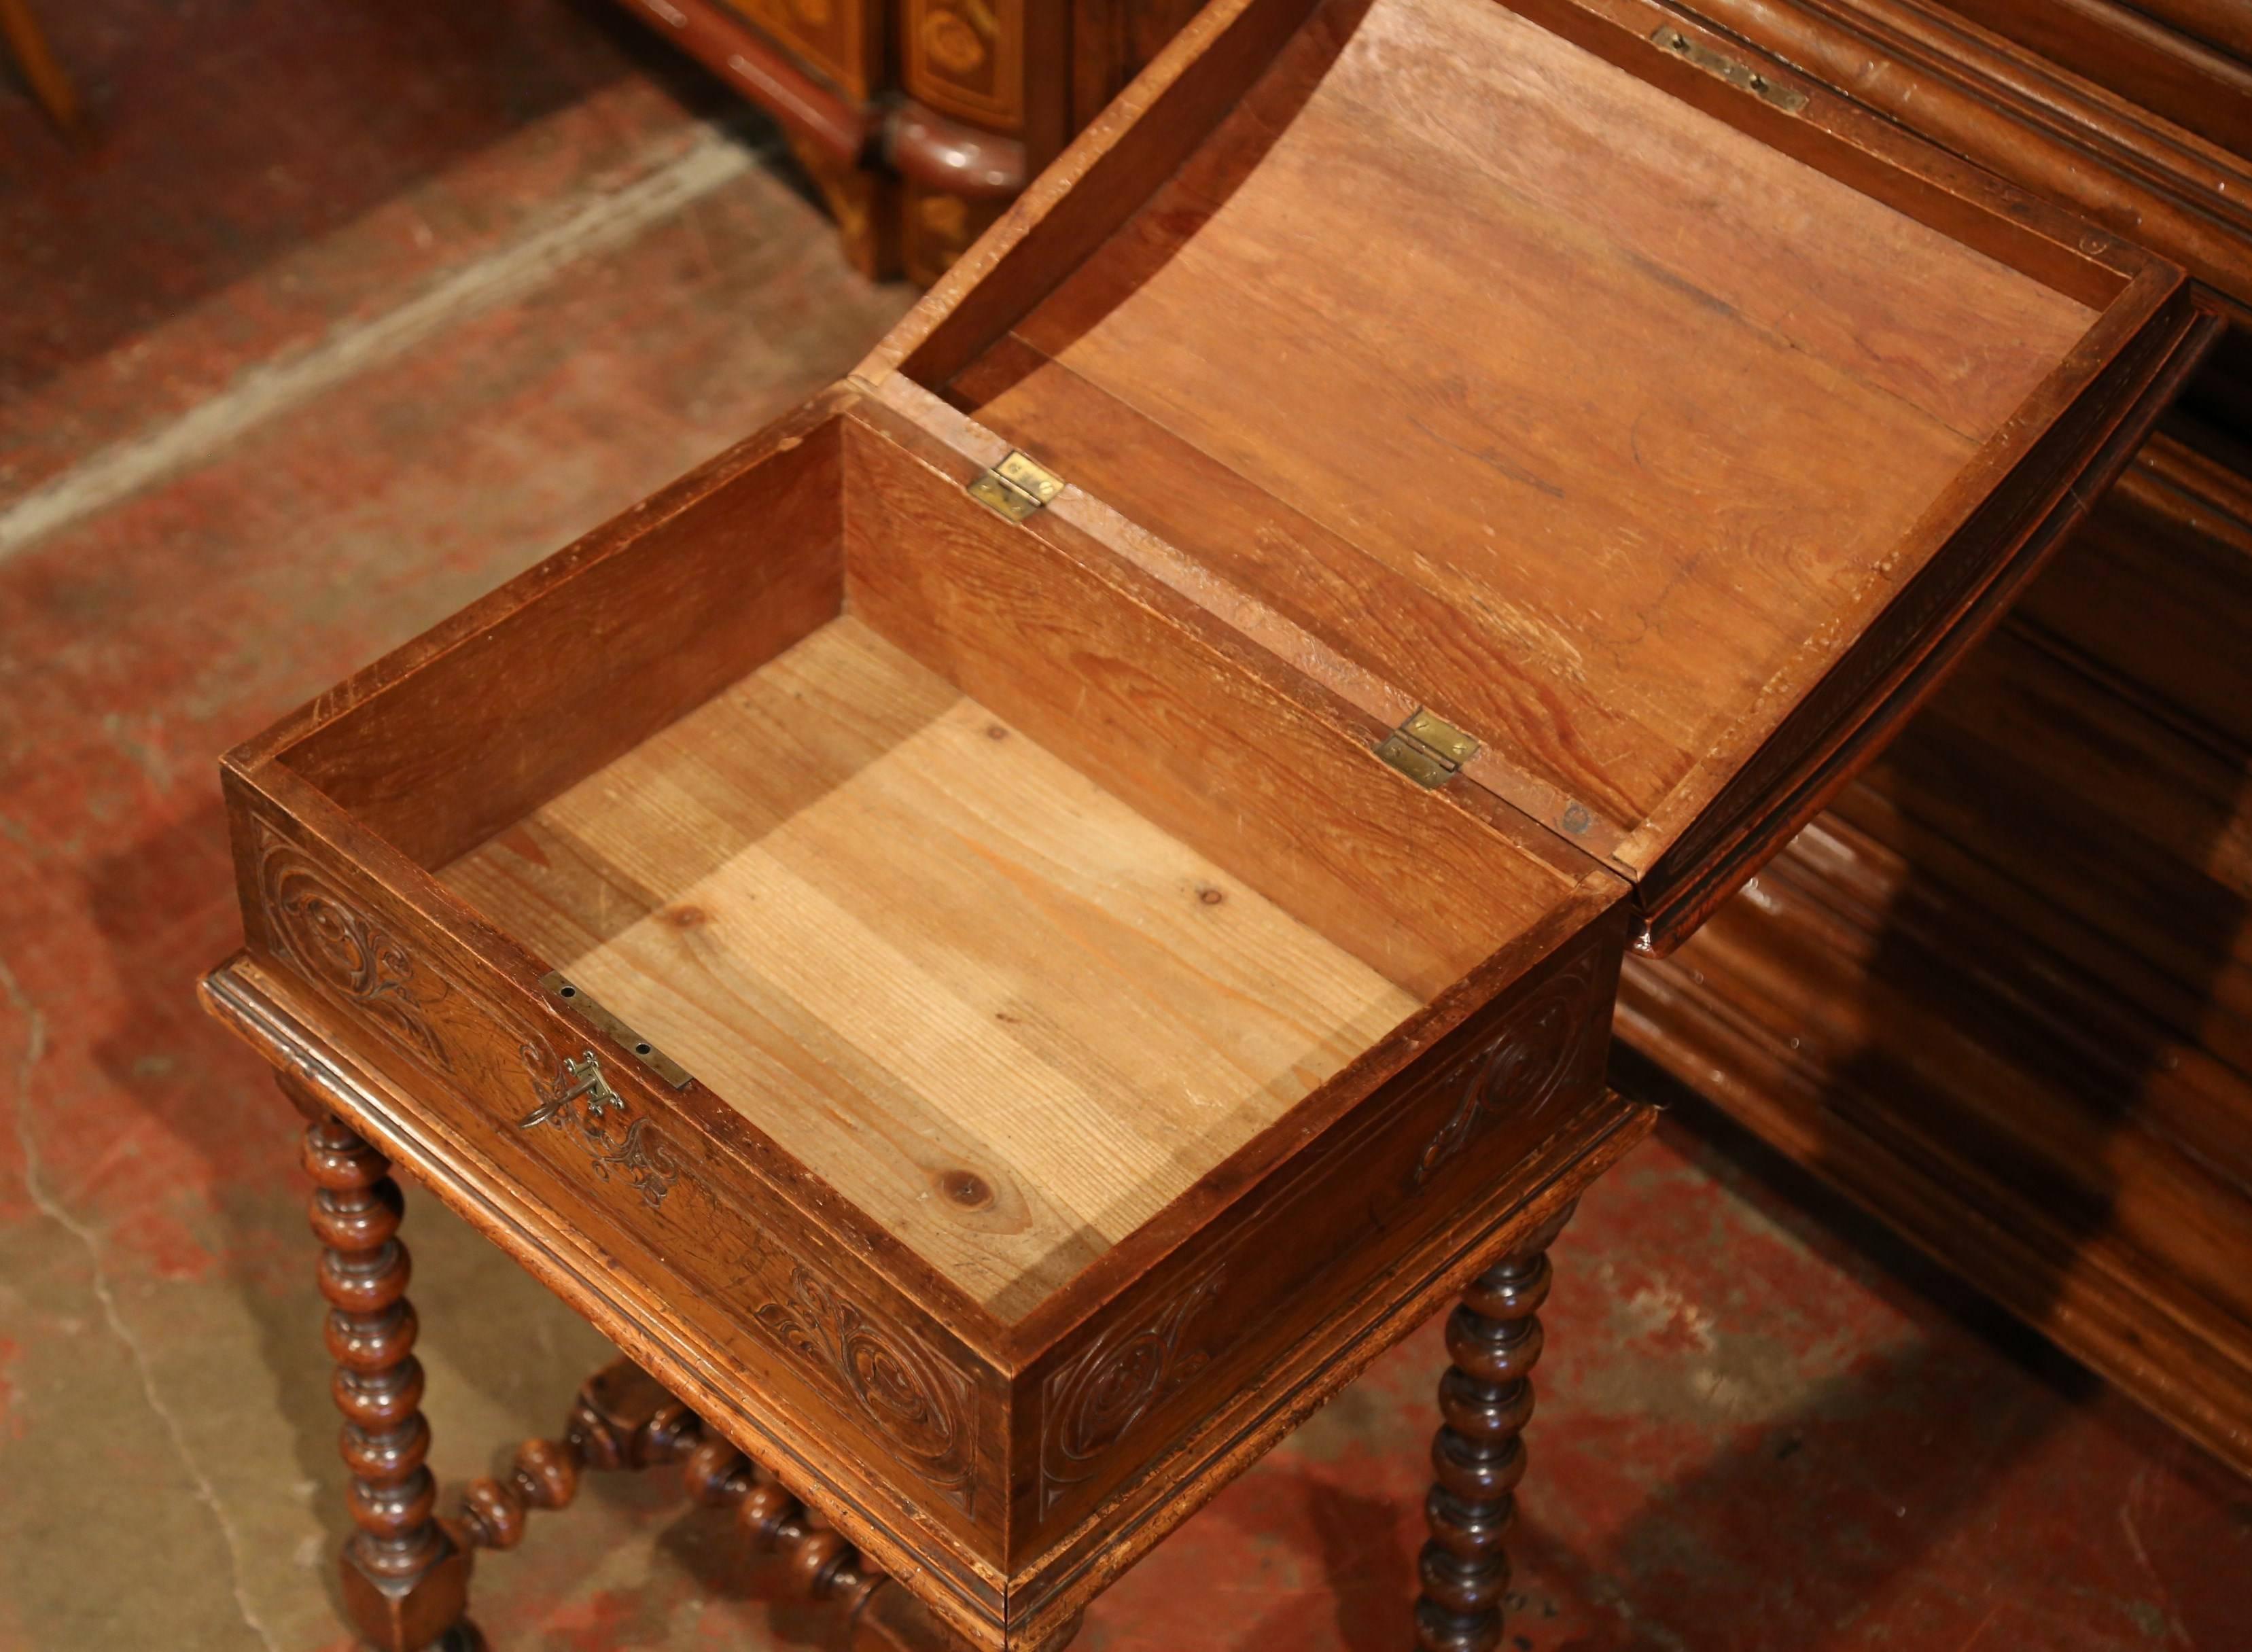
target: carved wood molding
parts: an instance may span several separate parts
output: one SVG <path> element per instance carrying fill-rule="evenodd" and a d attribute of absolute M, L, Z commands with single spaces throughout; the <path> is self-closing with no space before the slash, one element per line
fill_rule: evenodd
<path fill-rule="evenodd" d="M 1039 1510 L 1044 1515 L 1074 1487 L 1092 1477 L 1101 1457 L 1127 1435 L 1147 1413 L 1209 1361 L 1202 1350 L 1182 1351 L 1183 1336 L 1192 1320 L 1218 1296 L 1226 1268 L 1223 1263 L 1170 1295 L 1151 1313 L 1137 1322 L 1116 1327 L 1069 1362 L 1047 1376 L 1042 1389 Z"/>
<path fill-rule="evenodd" d="M 575 1059 L 559 1059 L 543 1038 L 534 1036 L 522 1045 L 521 1054 L 539 1104 L 517 1122 L 519 1128 L 533 1128 L 546 1122 L 576 1137 L 587 1154 L 596 1178 L 608 1180 L 614 1172 L 639 1191 L 645 1204 L 660 1206 L 684 1169 L 648 1118 L 627 1119 L 628 1105 L 602 1079 L 597 1057 L 590 1050 Z"/>
<path fill-rule="evenodd" d="M 2252 63 L 2252 10 L 2248 10 L 2240 0 L 2137 0 L 2134 10 L 2147 13 L 2191 38 Z"/>
<path fill-rule="evenodd" d="M 398 939 L 388 919 L 263 816 L 254 816 L 261 899 L 275 946 L 317 993 L 371 1024 L 386 1040 L 441 1079 L 477 1093 L 501 1075 L 475 1059 L 482 1024 L 516 1050 L 534 1106 L 514 1121 L 520 1129 L 547 1123 L 577 1138 L 599 1180 L 619 1175 L 651 1206 L 661 1204 L 684 1170 L 679 1160 L 650 1120 L 627 1118 L 628 1103 L 603 1081 L 594 1052 L 564 1059 L 543 1034 L 517 1021 Z"/>
<path fill-rule="evenodd" d="M 884 127 L 884 149 L 888 160 L 902 176 L 931 188 L 977 200 L 1011 200 L 1028 183 L 1027 155 L 1022 141 L 982 130 L 928 109 L 910 98 L 892 109 Z"/>
<path fill-rule="evenodd" d="M 255 829 L 260 895 L 275 944 L 315 989 L 369 1020 L 402 1049 L 445 1076 L 453 1073 L 453 1055 L 431 1023 L 426 999 L 448 995 L 451 983 L 421 967 L 408 949 L 302 849 L 258 816 Z"/>
<path fill-rule="evenodd" d="M 1953 10 L 2060 65 L 2240 155 L 2252 154 L 2252 10 L 2238 0 L 1948 0 Z"/>
<path fill-rule="evenodd" d="M 1536 987 L 1509 1011 L 1491 1037 L 1432 1080 L 1435 1086 L 1460 1087 L 1458 1104 L 1422 1151 L 1410 1175 L 1408 1188 L 1416 1190 L 1470 1147 L 1487 1125 L 1508 1114 L 1527 1120 L 1545 1111 L 1585 1058 L 1588 1044 L 1608 1030 L 1605 1017 L 1591 1012 L 1590 997 L 1601 990 L 1598 954 L 1588 950 Z"/>
<path fill-rule="evenodd" d="M 770 44 L 721 0 L 623 0 L 630 12 L 676 45 L 700 60 L 730 86 L 763 108 L 789 130 L 810 141 L 840 163 L 855 164 L 865 152 L 877 124 L 873 109 L 856 98 L 848 97 L 799 66 L 787 53 Z"/>
<path fill-rule="evenodd" d="M 789 1300 L 769 1301 L 757 1310 L 754 1319 L 777 1343 L 814 1371 L 858 1413 L 878 1439 L 899 1453 L 906 1465 L 964 1511 L 973 1515 L 976 1466 L 976 1410 L 969 1378 L 904 1329 L 886 1324 L 851 1301 L 807 1266 L 800 1262 L 791 1268 Z"/>
<path fill-rule="evenodd" d="M 2016 44 L 1961 19 L 1930 0 L 1692 0 L 1695 14 L 1960 155 L 2098 220 L 2127 239 L 2178 261 L 2243 309 L 2237 320 L 2252 322 L 2252 163 L 2068 72 Z"/>

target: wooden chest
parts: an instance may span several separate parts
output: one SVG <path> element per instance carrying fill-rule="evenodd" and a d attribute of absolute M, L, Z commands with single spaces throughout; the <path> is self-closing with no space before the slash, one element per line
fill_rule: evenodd
<path fill-rule="evenodd" d="M 2179 273 L 1634 0 L 1219 0 L 1063 157 L 851 379 L 317 700 L 227 760 L 247 952 L 211 978 L 213 1008 L 381 1124 L 386 1143 L 979 1646 L 1047 1644 L 1101 1586 L 1477 1268 L 1501 1239 L 1549 1220 L 1648 1123 L 1602 1082 L 1622 954 L 1672 947 L 1822 804 L 1986 627 L 2136 442 L 2213 331 Z"/>

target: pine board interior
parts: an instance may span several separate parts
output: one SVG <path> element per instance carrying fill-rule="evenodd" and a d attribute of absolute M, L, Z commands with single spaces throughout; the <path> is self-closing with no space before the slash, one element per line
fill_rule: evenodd
<path fill-rule="evenodd" d="M 840 618 L 445 870 L 447 883 L 671 1055 L 914 1249 L 997 1313 L 1018 1318 L 1418 1007 L 1418 1000 L 1218 869 L 851 618 Z"/>
<path fill-rule="evenodd" d="M 1780 713 L 1812 680 L 1762 697 L 1809 645 L 1842 647 L 1930 549 L 1908 552 L 1926 513 L 2097 318 L 2091 309 L 1738 131 L 1492 3 L 1340 0 L 1322 10 L 1213 136 L 1103 248 L 945 390 L 983 423 L 1479 737 L 1518 770 L 1593 811 L 1592 842 L 1617 843 L 1660 812 L 1679 825 L 1765 732 L 1739 723 Z M 1632 850 L 1646 869 L 1672 834 Z"/>

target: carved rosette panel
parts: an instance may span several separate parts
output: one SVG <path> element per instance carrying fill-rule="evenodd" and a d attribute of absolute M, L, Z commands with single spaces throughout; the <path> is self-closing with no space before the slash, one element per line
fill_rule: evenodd
<path fill-rule="evenodd" d="M 362 908 L 330 873 L 261 819 L 256 822 L 259 885 L 262 906 L 275 944 L 316 989 L 366 1017 L 410 1054 L 444 1074 L 453 1072 L 453 1054 L 431 1023 L 429 1004 L 450 994 L 445 979 L 422 968 L 407 947 Z"/>
<path fill-rule="evenodd" d="M 1591 948 L 1537 985 L 1508 1010 L 1493 1035 L 1435 1082 L 1460 1091 L 1456 1106 L 1423 1150 L 1409 1177 L 1409 1190 L 1417 1190 L 1470 1147 L 1489 1124 L 1506 1116 L 1523 1121 L 1537 1116 L 1553 1102 L 1569 1079 L 1581 1071 L 1609 1023 L 1602 982 L 1601 955 Z"/>
<path fill-rule="evenodd" d="M 767 1303 L 754 1319 L 766 1332 L 841 1395 L 915 1473 L 969 1514 L 974 1513 L 975 1415 L 969 1381 L 911 1334 L 880 1322 L 849 1301 L 802 1263 L 792 1267 L 789 1301 Z"/>
<path fill-rule="evenodd" d="M 1128 1435 L 1140 1420 L 1208 1362 L 1202 1350 L 1184 1351 L 1184 1337 L 1192 1321 L 1219 1295 L 1225 1269 L 1218 1267 L 1165 1301 L 1151 1316 L 1136 1324 L 1117 1327 L 1047 1377 L 1042 1388 L 1040 1511 L 1043 1516 L 1074 1487 L 1094 1476 L 1102 1457 Z"/>

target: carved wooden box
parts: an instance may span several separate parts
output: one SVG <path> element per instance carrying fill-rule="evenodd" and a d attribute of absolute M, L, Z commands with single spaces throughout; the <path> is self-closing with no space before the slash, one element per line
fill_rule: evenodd
<path fill-rule="evenodd" d="M 1647 1124 L 1602 1082 L 1622 950 L 1668 946 L 1759 866 L 1986 624 L 2137 435 L 2211 330 L 2175 273 L 1634 0 L 1220 0 L 1048 174 L 851 379 L 315 702 L 227 761 L 247 950 L 211 980 L 213 1007 L 352 1104 L 386 1142 L 981 1646 L 1042 1645 L 1116 1572 L 1473 1271 L 1508 1226 L 1566 1201 Z"/>

